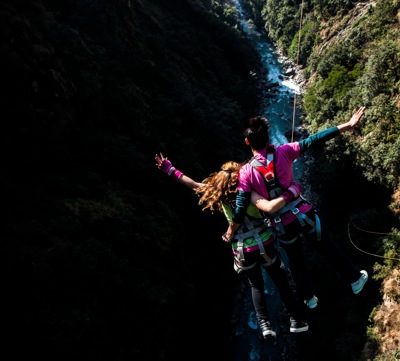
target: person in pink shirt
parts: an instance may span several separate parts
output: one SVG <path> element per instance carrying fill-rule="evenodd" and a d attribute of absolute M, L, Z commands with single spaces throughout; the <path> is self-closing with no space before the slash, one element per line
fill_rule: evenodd
<path fill-rule="evenodd" d="M 298 333 L 308 331 L 308 325 L 305 321 L 305 306 L 296 297 L 294 292 L 290 286 L 285 270 L 281 267 L 281 262 L 278 251 L 275 246 L 271 228 L 264 221 L 261 213 L 253 204 L 249 204 L 246 210 L 243 223 L 239 228 L 230 242 L 233 254 L 235 271 L 245 277 L 250 285 L 252 300 L 261 336 L 265 339 L 276 338 L 276 332 L 270 322 L 270 315 L 266 306 L 262 268 L 267 272 L 277 289 L 281 299 L 290 317 L 290 332 Z M 193 190 L 199 197 L 199 204 L 203 209 L 224 214 L 228 222 L 232 221 L 232 210 L 235 205 L 235 197 L 238 181 L 238 175 L 241 165 L 236 162 L 231 161 L 224 163 L 218 171 L 212 173 L 201 182 L 197 182 L 174 167 L 170 161 L 160 153 L 155 155 L 156 166 L 173 180 Z M 264 208 L 271 212 L 277 211 L 286 204 L 284 197 L 278 197 L 271 201 L 261 198 L 257 195 Z"/>
<path fill-rule="evenodd" d="M 295 182 L 293 171 L 293 162 L 308 149 L 314 146 L 325 142 L 356 126 L 364 114 L 365 107 L 361 107 L 354 113 L 349 121 L 338 126 L 324 130 L 298 142 L 287 143 L 276 147 L 269 144 L 269 125 L 266 118 L 260 116 L 249 118 L 244 134 L 246 143 L 251 149 L 253 156 L 240 170 L 237 196 L 233 219 L 223 237 L 224 241 L 229 241 L 243 220 L 244 211 L 251 201 L 255 202 L 258 208 L 262 208 L 263 199 L 272 200 L 279 196 L 285 199 L 286 205 L 276 212 L 267 212 L 266 216 L 274 229 L 279 243 L 285 251 L 288 257 L 289 268 L 296 284 L 298 294 L 310 309 L 318 306 L 318 299 L 314 294 L 310 279 L 306 271 L 302 239 L 312 236 L 321 238 L 320 220 L 313 206 L 300 195 L 301 186 Z M 368 273 L 364 270 L 359 271 L 355 269 L 350 261 L 332 246 L 330 251 L 334 252 L 335 261 L 340 263 L 339 267 L 348 279 L 354 294 L 361 292 L 368 278 Z M 251 196 L 253 190 L 259 194 L 259 198 Z"/>

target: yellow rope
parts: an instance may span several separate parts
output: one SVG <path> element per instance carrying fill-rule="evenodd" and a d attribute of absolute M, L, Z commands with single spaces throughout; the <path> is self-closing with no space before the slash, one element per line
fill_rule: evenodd
<path fill-rule="evenodd" d="M 391 257 L 387 257 L 366 251 L 357 246 L 353 241 L 351 237 L 350 230 L 350 223 L 357 229 L 366 233 L 384 235 L 390 235 L 393 233 L 388 233 L 378 232 L 368 231 L 355 226 L 353 222 L 348 222 L 347 229 L 348 237 L 351 244 L 359 251 L 365 254 L 376 257 L 384 259 L 399 261 L 400 261 L 400 258 Z"/>

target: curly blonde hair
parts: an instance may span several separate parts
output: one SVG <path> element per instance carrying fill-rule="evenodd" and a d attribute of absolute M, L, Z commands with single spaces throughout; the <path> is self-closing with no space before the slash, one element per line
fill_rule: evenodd
<path fill-rule="evenodd" d="M 203 180 L 201 184 L 195 191 L 200 197 L 199 204 L 203 206 L 202 210 L 209 210 L 213 213 L 216 211 L 222 211 L 222 203 L 231 203 L 235 198 L 236 190 L 238 183 L 238 176 L 241 165 L 239 163 L 232 161 L 228 161 L 221 166 L 221 170 L 210 174 L 207 178 Z"/>

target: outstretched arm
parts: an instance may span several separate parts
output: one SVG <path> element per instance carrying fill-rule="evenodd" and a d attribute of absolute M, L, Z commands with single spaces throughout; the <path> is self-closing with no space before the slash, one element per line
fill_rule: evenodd
<path fill-rule="evenodd" d="M 176 169 L 168 159 L 167 157 L 164 157 L 162 153 L 155 155 L 156 166 L 163 172 L 169 176 L 176 181 L 193 190 L 194 190 L 201 184 L 195 181 L 191 178 L 187 176 L 180 171 Z"/>
<path fill-rule="evenodd" d="M 358 125 L 364 113 L 365 107 L 361 107 L 356 111 L 354 112 L 350 120 L 335 127 L 332 127 L 312 135 L 303 140 L 299 142 L 301 153 L 303 153 L 309 148 L 318 144 L 324 143 L 329 140 L 346 131 L 352 129 Z"/>

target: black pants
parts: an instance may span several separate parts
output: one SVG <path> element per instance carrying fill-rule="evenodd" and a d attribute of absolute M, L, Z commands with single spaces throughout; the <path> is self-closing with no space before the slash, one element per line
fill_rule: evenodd
<path fill-rule="evenodd" d="M 292 276 L 295 283 L 298 296 L 300 300 L 308 300 L 313 297 L 314 293 L 311 277 L 308 273 L 307 270 L 303 244 L 302 245 L 302 240 L 300 237 L 290 244 L 280 244 L 286 253 L 288 260 L 288 265 Z"/>
<path fill-rule="evenodd" d="M 291 317 L 292 316 L 298 320 L 304 320 L 305 316 L 304 307 L 296 298 L 294 293 L 290 287 L 286 271 L 281 266 L 281 262 L 278 257 L 273 264 L 269 266 L 264 266 L 268 274 L 274 283 L 280 295 L 281 299 Z M 247 278 L 251 288 L 252 299 L 258 320 L 268 320 L 269 316 L 267 312 L 264 289 L 264 281 L 260 264 L 258 264 L 251 269 L 244 272 L 244 274 Z"/>
<path fill-rule="evenodd" d="M 282 248 L 285 250 L 288 258 L 288 265 L 291 271 L 292 276 L 296 284 L 297 293 L 300 299 L 307 300 L 311 298 L 314 294 L 314 292 L 311 277 L 308 273 L 306 259 L 305 260 L 303 241 L 310 241 L 315 239 L 315 234 L 305 235 L 300 235 L 293 243 L 289 244 L 280 243 Z M 336 243 L 332 242 L 327 239 L 323 239 L 320 241 L 313 241 L 316 242 L 320 242 L 322 252 L 326 254 L 328 259 L 332 261 L 335 265 L 335 269 L 341 273 L 349 284 L 356 281 L 360 276 L 359 272 L 348 257 L 346 253 L 339 248 Z"/>

